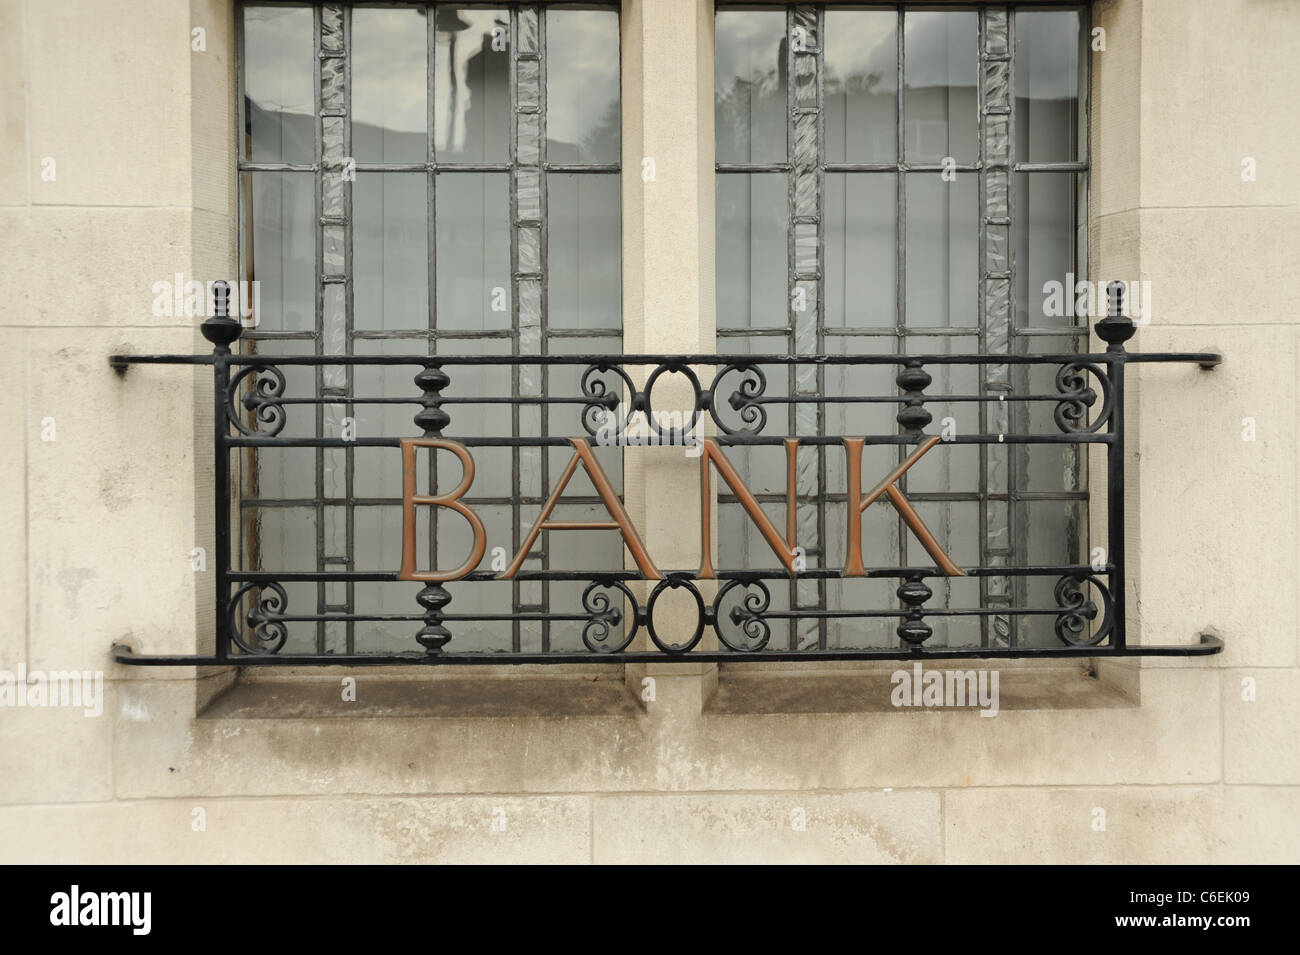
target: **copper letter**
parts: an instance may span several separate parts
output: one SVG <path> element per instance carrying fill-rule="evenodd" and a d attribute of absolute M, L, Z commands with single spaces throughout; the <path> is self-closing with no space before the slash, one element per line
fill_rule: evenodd
<path fill-rule="evenodd" d="M 966 576 L 964 572 L 953 563 L 910 503 L 894 484 L 904 473 L 941 440 L 940 436 L 931 436 L 884 478 L 865 498 L 861 498 L 861 458 L 864 442 L 863 438 L 843 438 L 847 456 L 846 472 L 848 524 L 846 543 L 846 563 L 842 574 L 846 577 L 860 577 L 865 575 L 861 554 L 861 513 L 883 494 L 887 495 L 908 526 L 916 535 L 926 550 L 947 576 Z"/>
<path fill-rule="evenodd" d="M 626 511 L 586 439 L 571 438 L 575 453 L 543 508 L 536 523 L 524 541 L 510 566 L 497 579 L 512 579 L 521 566 L 542 530 L 620 530 L 627 546 L 645 579 L 660 580 L 664 577 L 651 560 Z M 565 488 L 575 472 L 579 461 L 583 464 L 593 485 L 613 520 L 608 522 L 568 522 L 550 521 L 549 518 Z"/>
<path fill-rule="evenodd" d="M 403 467 L 403 526 L 401 580 L 437 582 L 455 580 L 465 576 L 477 566 L 486 549 L 486 532 L 482 521 L 469 507 L 458 500 L 469 488 L 473 480 L 475 470 L 473 457 L 467 447 L 457 442 L 443 439 L 422 438 L 410 439 L 401 439 Z M 420 572 L 416 570 L 416 531 L 415 504 L 447 507 L 467 518 L 474 535 L 474 545 L 470 556 L 458 569 L 448 572 Z M 449 450 L 459 458 L 463 466 L 463 480 L 450 492 L 434 496 L 416 494 L 416 466 L 415 451 L 417 447 Z"/>

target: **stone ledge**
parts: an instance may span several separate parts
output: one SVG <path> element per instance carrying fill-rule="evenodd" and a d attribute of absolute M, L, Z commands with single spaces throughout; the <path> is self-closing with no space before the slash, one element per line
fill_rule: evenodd
<path fill-rule="evenodd" d="M 513 678 L 438 677 L 430 678 L 393 677 L 339 669 L 337 676 L 317 676 L 298 678 L 242 677 L 199 714 L 201 720 L 442 718 L 497 718 L 603 716 L 630 718 L 644 715 L 644 710 L 625 685 L 621 669 L 601 674 L 579 673 L 545 677 L 527 673 Z M 342 678 L 356 678 L 356 701 L 343 701 Z"/>
<path fill-rule="evenodd" d="M 711 715 L 843 714 L 872 712 L 980 709 L 976 706 L 958 707 L 895 706 L 891 701 L 892 674 L 900 669 L 912 674 L 912 662 L 893 662 L 839 672 L 801 668 L 796 673 L 772 668 L 771 664 L 722 665 L 719 669 L 718 685 L 704 712 Z M 1139 701 L 1112 684 L 1093 677 L 1083 667 L 1007 665 L 1000 661 L 973 660 L 947 666 L 926 665 L 925 672 L 955 670 L 998 671 L 998 711 L 1102 709 L 1138 707 Z"/>

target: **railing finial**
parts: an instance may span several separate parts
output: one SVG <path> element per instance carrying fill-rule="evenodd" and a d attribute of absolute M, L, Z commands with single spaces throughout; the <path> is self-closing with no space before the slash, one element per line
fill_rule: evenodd
<path fill-rule="evenodd" d="M 213 315 L 201 323 L 201 332 L 205 338 L 214 345 L 214 353 L 228 353 L 230 344 L 237 340 L 242 332 L 242 325 L 229 315 L 230 286 L 223 279 L 213 284 Z"/>
<path fill-rule="evenodd" d="M 1109 352 L 1123 352 L 1125 342 L 1135 334 L 1136 328 L 1132 319 L 1124 315 L 1124 299 L 1125 287 L 1123 282 L 1113 281 L 1108 283 L 1106 288 L 1107 300 L 1107 316 L 1096 323 L 1095 328 L 1098 337 L 1107 343 Z"/>

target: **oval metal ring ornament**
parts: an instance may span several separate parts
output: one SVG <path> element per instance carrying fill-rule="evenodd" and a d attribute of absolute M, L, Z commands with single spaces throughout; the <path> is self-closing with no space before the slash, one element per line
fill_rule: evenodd
<path fill-rule="evenodd" d="M 705 628 L 707 614 L 704 600 L 696 587 L 687 578 L 672 576 L 664 579 L 653 590 L 646 604 L 646 622 L 647 630 L 654 644 L 665 653 L 677 655 L 691 651 L 701 640 Z M 654 611 L 657 600 L 667 590 L 674 589 L 685 588 L 692 596 L 696 604 L 697 616 L 696 626 L 692 635 L 686 642 L 677 644 L 666 642 L 660 639 L 654 624 Z"/>
<path fill-rule="evenodd" d="M 689 422 L 683 421 L 680 436 L 684 441 L 685 436 L 692 433 L 701 416 L 700 408 L 702 392 L 699 379 L 687 364 L 664 364 L 657 367 L 648 378 L 643 392 L 644 400 L 644 411 L 647 425 L 657 437 L 661 438 L 665 435 L 654 413 L 652 397 L 655 384 L 664 373 L 680 374 L 687 378 L 693 392 L 691 416 Z"/>

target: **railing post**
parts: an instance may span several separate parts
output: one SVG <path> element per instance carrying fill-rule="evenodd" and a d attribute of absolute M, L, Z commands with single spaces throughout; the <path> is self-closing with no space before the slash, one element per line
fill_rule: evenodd
<path fill-rule="evenodd" d="M 215 554 L 214 598 L 215 606 L 215 656 L 223 662 L 230 657 L 229 585 L 228 577 L 230 566 L 230 465 L 228 444 L 227 399 L 230 377 L 230 345 L 237 340 L 242 332 L 242 325 L 229 315 L 229 284 L 219 280 L 213 286 L 213 315 L 202 322 L 200 332 L 213 346 L 213 366 L 214 396 L 213 415 Z"/>
<path fill-rule="evenodd" d="M 1132 319 L 1124 315 L 1124 285 L 1120 282 L 1110 282 L 1107 287 L 1107 315 L 1095 324 L 1097 336 L 1107 343 L 1108 367 L 1113 393 L 1113 402 L 1108 429 L 1112 439 L 1107 452 L 1107 528 L 1109 559 L 1112 569 L 1108 577 L 1113 606 L 1114 622 L 1110 645 L 1122 651 L 1126 645 L 1125 550 L 1125 451 L 1124 440 L 1125 354 L 1124 343 L 1134 335 L 1136 330 Z"/>
<path fill-rule="evenodd" d="M 441 408 L 441 392 L 449 384 L 450 378 L 437 364 L 429 364 L 416 374 L 414 381 L 422 390 L 422 407 L 414 417 L 415 423 L 422 428 L 424 438 L 442 438 L 442 429 L 450 423 L 449 414 Z M 443 611 L 453 598 L 440 582 L 428 582 L 417 595 L 416 600 L 425 609 L 424 626 L 416 633 L 416 641 L 425 648 L 427 655 L 439 655 L 444 645 L 451 639 L 451 633 L 443 624 Z M 436 452 L 430 449 L 430 481 L 434 476 L 433 456 Z M 436 553 L 431 555 L 431 559 L 436 559 Z"/>

